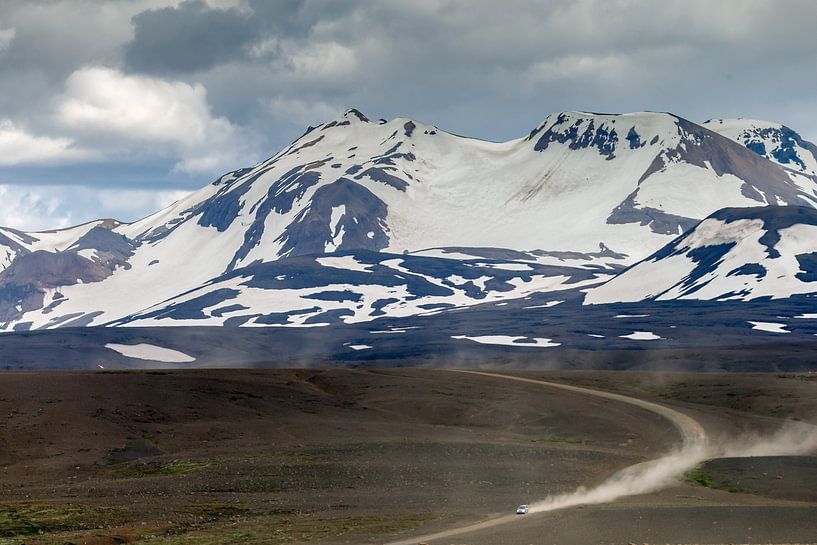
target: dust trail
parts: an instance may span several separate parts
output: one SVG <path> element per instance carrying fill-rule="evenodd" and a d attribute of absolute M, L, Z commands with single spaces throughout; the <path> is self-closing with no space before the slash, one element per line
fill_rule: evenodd
<path fill-rule="evenodd" d="M 618 394 L 558 383 L 479 371 L 456 371 L 496 378 L 537 384 L 622 402 L 642 408 L 665 417 L 678 429 L 682 437 L 682 444 L 660 458 L 624 468 L 593 488 L 580 487 L 573 492 L 552 496 L 530 504 L 530 514 L 546 512 L 576 506 L 611 502 L 622 497 L 643 494 L 656 491 L 673 485 L 682 474 L 705 460 L 726 457 L 741 457 L 806 454 L 817 451 L 817 426 L 796 422 L 788 424 L 771 436 L 746 435 L 726 441 L 720 440 L 716 444 L 709 440 L 702 426 L 694 419 L 676 410 L 654 403 Z M 412 545 L 510 523 L 520 519 L 515 515 L 511 514 L 440 532 L 393 542 L 388 545 Z"/>
<path fill-rule="evenodd" d="M 718 458 L 787 455 L 801 455 L 817 451 L 817 427 L 801 423 L 791 423 L 769 437 L 751 436 L 744 436 L 718 444 L 705 441 L 686 444 L 679 450 L 670 453 L 658 459 L 623 469 L 596 487 L 589 489 L 580 488 L 573 492 L 550 497 L 531 505 L 531 512 L 545 512 L 575 506 L 611 502 L 621 497 L 642 494 L 659 490 L 677 482 L 678 477 L 703 461 Z"/>
<path fill-rule="evenodd" d="M 470 373 L 548 386 L 573 392 L 616 401 L 635 406 L 656 413 L 670 421 L 680 433 L 682 438 L 681 447 L 660 458 L 628 467 L 618 472 L 599 485 L 591 489 L 580 487 L 576 491 L 550 497 L 530 505 L 530 513 L 550 511 L 575 506 L 610 502 L 620 497 L 641 494 L 661 489 L 672 484 L 680 474 L 693 467 L 710 456 L 712 448 L 703 427 L 694 419 L 674 409 L 655 403 L 614 393 L 557 383 L 498 374 L 477 372 Z"/>
<path fill-rule="evenodd" d="M 596 487 L 589 489 L 580 486 L 576 491 L 549 497 L 530 506 L 530 513 L 546 512 L 581 505 L 597 504 L 610 502 L 622 497 L 642 494 L 659 490 L 676 482 L 678 476 L 708 458 L 706 444 L 693 444 L 655 460 L 628 467 L 618 472 Z"/>

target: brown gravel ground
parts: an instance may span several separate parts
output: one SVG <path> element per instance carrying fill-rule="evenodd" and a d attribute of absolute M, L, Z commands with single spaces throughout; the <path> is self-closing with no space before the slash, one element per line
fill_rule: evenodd
<path fill-rule="evenodd" d="M 517 504 L 598 482 L 619 468 L 653 457 L 679 441 L 674 429 L 657 416 L 632 406 L 522 383 L 436 370 L 219 370 L 106 373 L 6 373 L 0 376 L 0 544 L 136 543 L 205 545 L 210 544 L 383 543 L 396 537 L 442 529 L 511 510 Z M 718 486 L 710 488 L 686 482 L 660 493 L 620 500 L 615 503 L 527 517 L 508 528 L 462 538 L 456 543 L 644 543 L 817 542 L 817 504 L 798 487 L 754 479 L 757 490 L 730 492 L 722 484 L 783 469 L 807 479 L 814 466 L 809 461 L 755 460 L 753 465 L 704 466 Z M 611 372 L 525 373 L 533 377 L 590 386 L 666 403 L 699 419 L 712 434 L 774 429 L 786 418 L 817 423 L 817 381 L 810 375 L 712 375 Z"/>

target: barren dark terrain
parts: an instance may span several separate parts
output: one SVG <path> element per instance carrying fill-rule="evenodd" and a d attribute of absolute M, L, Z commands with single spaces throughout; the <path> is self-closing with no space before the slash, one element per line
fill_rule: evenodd
<path fill-rule="evenodd" d="M 442 370 L 303 370 L 236 370 L 4 373 L 0 379 L 0 462 L 1 466 L 0 543 L 84 544 L 385 543 L 511 512 L 516 505 L 599 483 L 616 470 L 660 455 L 681 440 L 675 429 L 661 417 L 637 407 L 532 384 Z M 816 458 L 804 456 L 714 460 L 706 463 L 668 489 L 606 504 L 524 516 L 515 523 L 437 543 L 754 543 L 817 542 L 817 498 L 814 493 Z M 568 371 L 519 373 L 525 376 L 612 391 L 669 405 L 699 420 L 713 438 L 748 432 L 769 433 L 786 421 L 817 422 L 817 376 L 810 374 L 702 374 Z"/>

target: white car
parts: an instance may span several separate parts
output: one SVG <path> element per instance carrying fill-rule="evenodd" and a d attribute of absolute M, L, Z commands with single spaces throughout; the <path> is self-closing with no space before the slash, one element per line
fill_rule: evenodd
<path fill-rule="evenodd" d="M 524 504 L 523 505 L 519 505 L 516 510 L 516 514 L 519 515 L 523 515 L 527 514 L 529 509 L 528 505 Z"/>

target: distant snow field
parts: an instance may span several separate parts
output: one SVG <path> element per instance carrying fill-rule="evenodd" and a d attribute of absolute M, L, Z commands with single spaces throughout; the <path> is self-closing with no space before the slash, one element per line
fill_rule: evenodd
<path fill-rule="evenodd" d="M 561 304 L 565 301 L 557 300 L 552 300 L 554 301 L 549 301 L 545 304 L 522 307 L 525 309 L 552 308 L 551 307 Z"/>
<path fill-rule="evenodd" d="M 104 346 L 127 357 L 145 360 L 165 362 L 166 363 L 187 363 L 194 362 L 196 358 L 179 351 L 145 343 L 141 343 L 132 345 L 109 343 Z"/>
<path fill-rule="evenodd" d="M 371 265 L 363 264 L 356 260 L 353 256 L 347 255 L 343 256 L 333 256 L 319 257 L 314 260 L 323 266 L 362 272 L 372 272 Z"/>
<path fill-rule="evenodd" d="M 761 322 L 749 321 L 748 323 L 752 325 L 752 330 L 758 330 L 773 333 L 789 333 L 791 332 L 785 329 L 786 324 L 771 322 Z"/>
<path fill-rule="evenodd" d="M 621 335 L 620 338 L 624 338 L 632 340 L 648 341 L 655 340 L 659 340 L 663 338 L 649 331 L 636 331 L 632 333 L 627 335 Z"/>
<path fill-rule="evenodd" d="M 520 347 L 553 347 L 560 346 L 562 343 L 554 343 L 551 339 L 543 338 L 530 338 L 522 336 L 489 335 L 485 336 L 473 336 L 457 335 L 450 338 L 461 340 L 468 340 L 483 344 L 502 345 Z"/>

